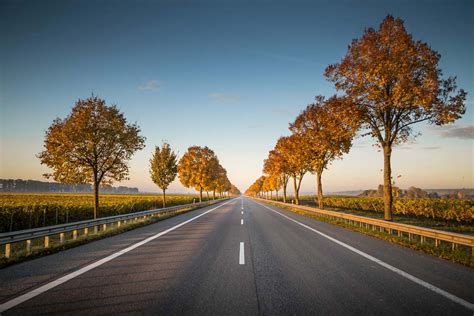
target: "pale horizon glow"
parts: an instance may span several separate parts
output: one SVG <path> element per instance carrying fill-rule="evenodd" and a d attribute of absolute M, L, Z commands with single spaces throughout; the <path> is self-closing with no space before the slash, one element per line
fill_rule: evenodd
<path fill-rule="evenodd" d="M 411 1 L 352 3 L 303 2 L 298 5 L 282 4 L 240 4 L 212 2 L 199 5 L 151 2 L 111 4 L 107 2 L 29 2 L 3 1 L 0 5 L 0 33 L 3 44 L 0 55 L 0 178 L 47 180 L 41 175 L 50 171 L 34 156 L 42 150 L 44 132 L 56 117 L 65 118 L 78 98 L 85 99 L 93 93 L 120 108 L 130 122 L 138 122 L 146 139 L 146 149 L 136 153 L 130 163 L 130 180 L 113 184 L 139 188 L 143 192 L 160 193 L 149 177 L 148 162 L 155 145 L 160 145 L 164 139 L 181 155 L 192 145 L 207 146 L 213 149 L 228 172 L 229 180 L 243 192 L 262 173 L 263 161 L 280 136 L 289 134 L 288 125 L 317 94 L 330 95 L 336 91 L 323 75 L 325 67 L 343 57 L 352 38 L 360 37 L 365 27 L 377 27 L 388 13 L 404 19 L 407 30 L 417 40 L 425 41 L 442 55 L 440 64 L 445 77 L 457 76 L 458 86 L 468 92 L 467 111 L 463 118 L 448 127 L 434 127 L 423 123 L 414 126 L 421 136 L 393 149 L 392 171 L 398 187 L 416 186 L 425 189 L 474 188 L 474 124 L 473 105 L 474 69 L 473 65 L 474 3 L 469 1 L 439 2 L 419 2 L 429 7 L 419 10 Z M 370 136 L 356 139 L 350 153 L 333 163 L 323 174 L 323 192 L 375 189 L 382 181 L 383 158 Z M 306 174 L 300 192 L 315 192 L 315 176 Z M 196 193 L 193 189 L 184 188 L 177 179 L 168 189 L 168 193 Z M 294 192 L 291 180 L 287 191 Z M 77 25 L 69 21 L 81 21 L 85 24 Z M 39 9 L 47 13 L 38 16 Z"/>

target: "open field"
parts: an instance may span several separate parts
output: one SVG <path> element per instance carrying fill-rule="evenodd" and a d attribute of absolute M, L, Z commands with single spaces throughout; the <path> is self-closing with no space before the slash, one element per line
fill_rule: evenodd
<path fill-rule="evenodd" d="M 92 194 L 30 193 L 0 193 L 0 232 L 4 232 L 58 224 L 83 220 L 91 219 L 93 215 L 94 198 Z M 100 196 L 100 204 L 99 217 L 109 216 L 141 211 L 158 208 L 162 208 L 162 202 L 161 195 L 130 195 L 104 194 Z M 171 206 L 183 204 L 192 203 L 194 199 L 198 200 L 198 196 L 194 195 L 168 195 L 166 201 L 166 205 Z"/>
<path fill-rule="evenodd" d="M 449 231 L 474 235 L 474 200 L 418 199 L 408 199 L 404 198 L 394 200 L 394 221 L 402 223 Z M 324 196 L 324 205 L 327 209 L 344 212 L 356 215 L 378 218 L 383 218 L 383 199 L 379 198 L 339 196 Z M 317 206 L 314 195 L 300 196 L 300 202 L 302 205 Z M 287 199 L 291 202 L 292 196 Z M 282 201 L 280 195 L 278 201 Z"/>

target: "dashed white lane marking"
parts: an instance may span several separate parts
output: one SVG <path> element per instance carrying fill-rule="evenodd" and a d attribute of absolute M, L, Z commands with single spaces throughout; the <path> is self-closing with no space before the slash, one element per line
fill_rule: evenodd
<path fill-rule="evenodd" d="M 241 219 L 241 225 L 243 225 L 244 221 L 245 220 Z"/>
<path fill-rule="evenodd" d="M 203 213 L 183 222 L 164 231 L 143 240 L 108 256 L 82 268 L 44 285 L 4 303 L 0 305 L 0 313 L 1 313 L 35 297 L 55 287 L 87 272 L 108 262 L 145 244 L 176 229 L 201 217 L 233 201 L 233 199 L 209 210 Z"/>
<path fill-rule="evenodd" d="M 246 264 L 245 263 L 244 246 L 244 242 L 240 242 L 239 260 L 239 264 L 242 265 Z"/>
<path fill-rule="evenodd" d="M 241 211 L 242 216 L 243 215 L 243 211 Z"/>
<path fill-rule="evenodd" d="M 474 304 L 467 301 L 443 290 L 406 272 L 403 271 L 387 263 L 351 246 L 325 234 L 313 228 L 298 221 L 279 212 L 260 203 L 254 202 L 285 218 L 295 223 L 320 235 L 325 238 L 330 240 L 339 245 L 351 251 L 360 255 L 365 258 L 382 266 L 395 273 L 420 285 L 432 291 L 441 295 L 446 298 L 467 308 L 474 312 Z"/>

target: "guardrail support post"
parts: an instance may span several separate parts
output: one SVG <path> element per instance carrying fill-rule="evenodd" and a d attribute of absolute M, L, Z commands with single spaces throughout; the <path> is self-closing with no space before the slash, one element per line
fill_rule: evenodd
<path fill-rule="evenodd" d="M 87 236 L 88 236 L 88 227 L 84 228 L 84 235 Z"/>
<path fill-rule="evenodd" d="M 440 245 L 440 241 L 437 239 L 435 239 L 435 247 L 438 247 Z"/>
<path fill-rule="evenodd" d="M 8 244 L 5 244 L 5 257 L 8 258 L 10 257 L 11 253 L 11 247 L 10 243 L 6 243 Z"/>
<path fill-rule="evenodd" d="M 425 240 L 425 237 L 420 235 L 420 243 L 423 244 L 424 244 Z"/>
<path fill-rule="evenodd" d="M 60 233 L 60 243 L 63 244 L 64 242 L 64 233 Z"/>
<path fill-rule="evenodd" d="M 73 240 L 76 240 L 77 238 L 77 230 L 73 230 Z"/>
<path fill-rule="evenodd" d="M 98 232 L 98 226 L 96 226 L 98 225 L 94 226 L 94 234 L 97 234 Z"/>
<path fill-rule="evenodd" d="M 45 236 L 44 239 L 44 248 L 48 248 L 49 246 L 49 236 Z"/>
<path fill-rule="evenodd" d="M 103 231 L 106 231 L 107 227 L 107 225 L 105 224 L 103 224 Z"/>
<path fill-rule="evenodd" d="M 29 239 L 27 240 L 26 241 L 26 249 L 27 253 L 30 253 L 31 251 L 31 240 Z"/>
<path fill-rule="evenodd" d="M 118 221 L 117 223 L 117 227 L 118 229 L 121 225 L 121 221 Z"/>

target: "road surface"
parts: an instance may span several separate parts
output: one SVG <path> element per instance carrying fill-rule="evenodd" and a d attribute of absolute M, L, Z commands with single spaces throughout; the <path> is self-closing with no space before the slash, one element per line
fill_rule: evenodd
<path fill-rule="evenodd" d="M 390 243 L 292 213 L 283 209 L 246 198 L 237 198 L 232 200 L 197 210 L 115 236 L 9 267 L 0 270 L 0 310 L 2 315 L 81 314 L 195 314 L 215 315 L 234 314 L 250 315 L 287 314 L 310 315 L 318 314 L 401 315 L 412 314 L 472 315 L 474 298 L 474 273 L 471 269 Z"/>

